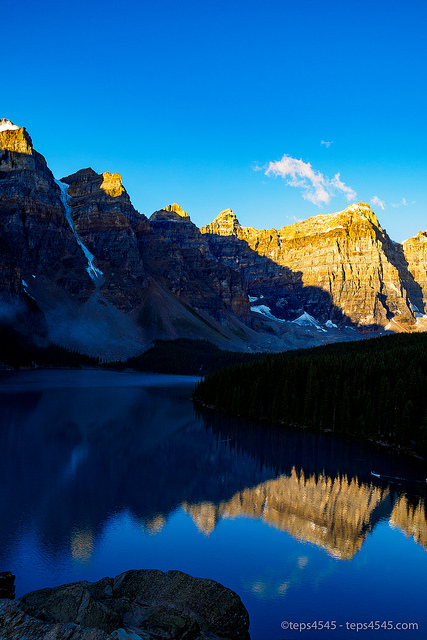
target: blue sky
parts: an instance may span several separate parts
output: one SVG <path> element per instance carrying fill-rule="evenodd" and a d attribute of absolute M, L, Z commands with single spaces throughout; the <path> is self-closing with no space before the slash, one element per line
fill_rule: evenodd
<path fill-rule="evenodd" d="M 196 2 L 192 1 L 78 0 L 72 3 L 16 0 L 2 18 L 2 80 L 0 84 L 1 115 L 28 129 L 36 149 L 42 153 L 58 179 L 89 165 L 97 171 L 119 172 L 136 208 L 147 215 L 176 200 L 199 226 L 209 223 L 223 208 L 231 207 L 243 225 L 264 228 L 278 227 L 314 215 L 341 210 L 354 201 L 369 202 L 392 238 L 401 241 L 427 228 L 426 173 L 427 54 L 426 47 L 427 2 L 418 0 L 293 2 L 286 0 Z"/>

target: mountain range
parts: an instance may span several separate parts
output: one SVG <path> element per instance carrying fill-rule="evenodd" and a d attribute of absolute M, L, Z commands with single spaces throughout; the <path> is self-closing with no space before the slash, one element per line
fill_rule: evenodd
<path fill-rule="evenodd" d="M 155 339 L 193 338 L 209 340 L 222 348 L 243 351 L 273 351 L 351 339 L 393 331 L 424 331 L 427 327 L 427 232 L 423 232 L 401 244 L 392 241 L 367 203 L 356 203 L 339 212 L 317 216 L 277 229 L 259 230 L 241 225 L 231 209 L 224 209 L 212 223 L 199 229 L 178 204 L 166 205 L 148 217 L 135 210 L 118 174 L 85 168 L 56 181 L 43 156 L 35 150 L 27 130 L 3 118 L 0 123 L 0 324 L 41 345 L 52 343 L 105 359 L 123 359 L 145 351 Z"/>

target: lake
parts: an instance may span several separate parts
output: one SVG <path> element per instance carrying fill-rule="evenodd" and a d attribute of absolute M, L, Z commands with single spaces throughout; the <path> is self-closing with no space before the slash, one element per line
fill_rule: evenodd
<path fill-rule="evenodd" d="M 1 488 L 0 571 L 9 570 L 16 574 L 16 597 L 28 591 L 85 579 L 91 581 L 137 568 L 178 569 L 199 577 L 211 577 L 238 593 L 250 614 L 252 640 L 383 638 L 427 638 L 426 584 L 427 580 L 427 528 L 425 506 L 426 462 L 373 446 L 325 434 L 263 427 L 195 410 L 190 397 L 196 378 L 96 371 L 38 371 L 0 374 L 0 484 Z M 392 478 L 375 478 L 370 471 Z"/>

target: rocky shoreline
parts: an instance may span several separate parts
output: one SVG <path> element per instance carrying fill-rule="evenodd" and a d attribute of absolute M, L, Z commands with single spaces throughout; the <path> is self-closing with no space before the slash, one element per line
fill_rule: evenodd
<path fill-rule="evenodd" d="M 42 638 L 55 640 L 250 640 L 248 614 L 238 595 L 229 589 L 210 579 L 195 578 L 179 571 L 162 572 L 158 570 L 129 570 L 113 578 L 106 577 L 94 583 L 83 581 L 31 592 L 14 601 L 12 593 L 1 592 L 0 605 L 0 640 L 38 640 Z M 5 572 L 7 578 L 9 587 L 11 573 Z"/>

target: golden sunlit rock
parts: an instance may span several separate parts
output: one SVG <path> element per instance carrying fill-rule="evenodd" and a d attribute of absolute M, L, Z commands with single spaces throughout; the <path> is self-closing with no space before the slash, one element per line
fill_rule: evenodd
<path fill-rule="evenodd" d="M 356 203 L 339 212 L 315 216 L 278 229 L 262 230 L 241 226 L 231 209 L 226 209 L 210 224 L 201 228 L 201 232 L 208 235 L 212 252 L 243 273 L 248 280 L 249 290 L 263 291 L 266 295 L 275 288 L 296 290 L 301 306 L 307 296 L 307 302 L 319 310 L 318 320 L 326 320 L 336 307 L 351 321 L 365 327 L 380 325 L 386 327 L 394 316 L 394 330 L 417 330 L 417 322 L 407 297 L 420 298 L 410 271 L 415 259 L 410 253 L 408 244 L 403 255 L 402 245 L 392 242 L 369 206 L 364 203 Z M 416 275 L 427 284 L 427 270 L 422 268 L 424 253 Z M 266 259 L 263 270 L 256 254 Z M 410 262 L 409 267 L 404 260 L 407 253 Z M 239 254 L 236 263 L 236 250 Z"/>
<path fill-rule="evenodd" d="M 120 174 L 116 173 L 112 174 L 109 172 L 101 173 L 103 180 L 100 186 L 109 196 L 113 197 L 117 197 L 121 195 L 125 190 L 122 183 L 122 179 Z"/>
<path fill-rule="evenodd" d="M 0 119 L 0 148 L 4 150 L 11 151 L 28 155 L 33 155 L 33 150 L 32 142 L 31 138 L 24 127 L 19 127 L 6 119 Z"/>
<path fill-rule="evenodd" d="M 181 206 L 176 203 L 171 204 L 173 205 L 168 205 L 164 207 L 163 206 L 163 210 L 169 212 L 173 212 L 184 218 L 189 218 L 189 216 L 181 207 Z"/>

